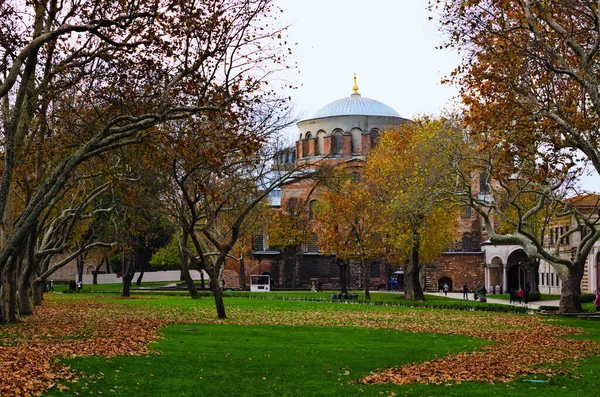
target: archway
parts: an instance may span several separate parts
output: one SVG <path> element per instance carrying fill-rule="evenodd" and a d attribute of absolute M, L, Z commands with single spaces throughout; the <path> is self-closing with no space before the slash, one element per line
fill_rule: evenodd
<path fill-rule="evenodd" d="M 508 270 L 507 275 L 507 279 L 508 289 L 514 289 L 515 291 L 521 288 L 525 289 L 527 284 L 527 273 L 525 268 L 518 264 L 516 265 L 512 265 Z"/>
<path fill-rule="evenodd" d="M 441 277 L 438 281 L 438 291 L 443 289 L 444 284 L 447 284 L 449 288 L 448 289 L 449 291 L 453 291 L 453 286 L 452 279 L 448 277 L 444 276 L 446 277 Z"/>
<path fill-rule="evenodd" d="M 531 281 L 528 276 L 529 274 L 529 259 L 525 252 L 520 248 L 509 255 L 507 263 L 507 290 L 513 289 L 517 290 L 520 288 L 527 289 L 527 288 L 531 289 Z"/>

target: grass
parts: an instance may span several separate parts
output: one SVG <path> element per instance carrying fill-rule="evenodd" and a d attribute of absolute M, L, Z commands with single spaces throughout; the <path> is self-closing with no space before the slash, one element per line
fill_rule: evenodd
<path fill-rule="evenodd" d="M 69 364 L 94 376 L 69 386 L 69 394 L 83 394 L 98 390 L 118 396 L 142 395 L 147 396 L 192 396 L 196 395 L 231 396 L 312 396 L 375 395 L 398 387 L 353 384 L 349 382 L 377 368 L 401 365 L 408 362 L 429 360 L 440 354 L 469 350 L 481 345 L 482 341 L 456 336 L 429 334 L 415 334 L 388 330 L 339 327 L 242 326 L 194 324 L 190 325 L 172 325 L 164 329 L 164 338 L 153 346 L 157 354 L 140 357 L 94 358 L 70 360 Z M 65 395 L 56 389 L 49 396 Z"/>
<path fill-rule="evenodd" d="M 192 300 L 188 298 L 163 296 L 117 300 L 102 293 L 97 299 L 136 309 L 143 313 L 171 310 L 181 319 L 200 318 L 212 323 L 171 324 L 162 330 L 163 338 L 152 344 L 153 353 L 143 356 L 75 358 L 64 361 L 85 376 L 76 383 L 63 383 L 70 389 L 63 391 L 54 389 L 45 394 L 49 396 L 81 395 L 212 396 L 391 396 L 395 395 L 428 396 L 446 395 L 451 396 L 561 396 L 575 394 L 581 397 L 598 395 L 600 357 L 594 357 L 563 365 L 573 368 L 573 376 L 559 376 L 548 379 L 530 376 L 508 383 L 449 382 L 441 385 L 410 384 L 405 386 L 385 385 L 359 385 L 353 381 L 375 369 L 429 360 L 449 353 L 468 352 L 481 348 L 487 341 L 465 336 L 368 328 L 350 325 L 342 320 L 340 327 L 330 320 L 369 318 L 389 318 L 390 314 L 418 316 L 443 316 L 448 325 L 461 327 L 472 326 L 458 321 L 458 312 L 383 306 L 355 305 L 335 305 L 325 301 L 266 300 L 227 298 L 225 302 L 229 320 L 215 321 L 212 299 Z M 600 322 L 553 318 L 549 320 L 553 324 L 579 327 L 588 333 L 572 337 L 600 341 Z M 256 318 L 256 316 L 280 323 L 276 325 L 244 325 L 244 318 Z M 471 312 L 468 317 L 502 318 L 516 315 Z M 66 301 L 88 299 L 83 293 L 51 297 Z M 307 325 L 301 321 L 312 316 L 314 325 Z M 431 297 L 433 301 L 445 302 L 445 297 Z"/>
<path fill-rule="evenodd" d="M 163 338 L 152 344 L 153 353 L 143 356 L 75 358 L 64 361 L 85 376 L 76 383 L 63 383 L 69 390 L 52 389 L 45 396 L 99 395 L 132 396 L 343 396 L 438 395 L 461 396 L 561 396 L 575 394 L 582 397 L 598 395 L 600 357 L 588 358 L 573 366 L 573 376 L 559 376 L 548 379 L 539 376 L 522 378 L 510 383 L 500 383 L 450 382 L 440 385 L 359 385 L 353 381 L 375 369 L 429 360 L 450 353 L 474 351 L 489 342 L 464 336 L 430 333 L 413 333 L 388 329 L 375 329 L 356 326 L 334 326 L 326 321 L 313 325 L 294 325 L 297 321 L 318 312 L 326 319 L 330 317 L 355 318 L 361 313 L 374 318 L 390 313 L 420 313 L 424 316 L 437 313 L 436 309 L 416 309 L 397 307 L 354 305 L 333 305 L 329 303 L 282 300 L 262 300 L 226 298 L 229 320 L 210 324 L 172 324 L 162 330 Z M 214 318 L 212 299 L 191 300 L 187 298 L 159 296 L 115 301 L 119 306 L 137 308 L 143 312 L 173 309 L 180 315 Z M 552 318 L 552 324 L 580 327 L 589 334 L 575 337 L 591 339 L 600 342 L 600 322 Z M 284 325 L 243 325 L 228 323 L 246 315 L 279 319 Z M 84 294 L 55 296 L 65 301 L 84 299 Z M 444 311 L 448 323 L 455 321 L 453 311 Z M 115 302 L 114 298 L 102 294 L 98 300 Z M 507 314 L 478 314 L 472 316 L 507 316 Z"/>

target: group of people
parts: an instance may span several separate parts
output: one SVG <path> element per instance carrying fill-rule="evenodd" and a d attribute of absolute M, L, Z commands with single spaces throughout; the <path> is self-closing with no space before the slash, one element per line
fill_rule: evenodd
<path fill-rule="evenodd" d="M 322 292 L 322 290 L 323 284 L 321 280 L 319 280 L 317 285 L 316 286 L 314 281 L 311 282 L 311 291 L 314 292 Z"/>
<path fill-rule="evenodd" d="M 521 303 L 527 304 L 529 300 L 529 288 L 525 289 L 524 291 L 522 287 L 521 286 L 517 292 L 513 288 L 509 289 L 509 293 L 510 303 L 515 303 L 518 301 L 519 304 L 523 304 Z"/>
<path fill-rule="evenodd" d="M 81 280 L 77 282 L 75 280 L 71 280 L 69 283 L 69 292 L 73 293 L 76 292 L 82 292 L 83 285 Z"/>

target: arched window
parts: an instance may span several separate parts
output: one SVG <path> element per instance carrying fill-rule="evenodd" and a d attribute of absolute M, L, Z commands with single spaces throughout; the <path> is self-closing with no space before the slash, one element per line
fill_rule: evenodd
<path fill-rule="evenodd" d="M 303 157 L 305 157 L 309 156 L 310 141 L 312 138 L 312 136 L 310 132 L 306 134 L 306 137 L 304 141 L 303 142 Z"/>
<path fill-rule="evenodd" d="M 378 130 L 375 129 L 370 132 L 370 140 L 371 148 L 375 148 L 377 142 L 380 134 Z"/>
<path fill-rule="evenodd" d="M 329 273 L 330 277 L 336 278 L 340 277 L 340 267 L 336 261 L 331 261 L 329 267 L 330 271 Z"/>
<path fill-rule="evenodd" d="M 316 204 L 317 206 L 317 200 L 311 200 L 309 203 L 309 218 L 313 218 L 315 214 Z"/>
<path fill-rule="evenodd" d="M 465 212 L 463 216 L 464 218 L 468 218 L 467 219 L 472 217 L 472 207 L 468 206 L 465 207 Z"/>
<path fill-rule="evenodd" d="M 264 235 L 262 231 L 258 232 L 256 232 L 253 237 L 252 245 L 253 251 L 264 251 L 265 249 L 264 239 Z"/>
<path fill-rule="evenodd" d="M 343 153 L 343 137 L 342 132 L 338 131 L 336 131 L 333 135 L 333 154 L 339 155 Z"/>
<path fill-rule="evenodd" d="M 354 154 L 358 154 L 362 153 L 362 131 L 357 128 L 353 128 L 351 132 L 351 139 L 352 153 Z"/>
<path fill-rule="evenodd" d="M 380 267 L 380 263 L 378 262 L 372 262 L 370 265 L 370 277 L 372 277 L 376 278 L 381 277 Z"/>
<path fill-rule="evenodd" d="M 317 141 L 315 145 L 315 151 L 317 155 L 321 155 L 326 154 L 325 151 L 324 144 L 325 146 L 325 140 L 326 132 L 322 130 L 320 130 L 317 134 Z"/>
<path fill-rule="evenodd" d="M 491 187 L 489 183 L 490 181 L 490 177 L 488 173 L 481 173 L 480 176 L 480 193 L 484 193 L 486 194 L 491 193 Z"/>
<path fill-rule="evenodd" d="M 316 261 L 312 261 L 310 265 L 309 272 L 310 270 L 310 277 L 319 277 L 319 263 Z"/>
<path fill-rule="evenodd" d="M 463 234 L 462 239 L 462 248 L 463 252 L 472 252 L 473 250 L 472 234 L 468 232 Z"/>
<path fill-rule="evenodd" d="M 307 252 L 312 253 L 318 253 L 319 251 L 318 242 L 318 238 L 317 234 L 312 234 L 311 240 L 307 245 Z"/>

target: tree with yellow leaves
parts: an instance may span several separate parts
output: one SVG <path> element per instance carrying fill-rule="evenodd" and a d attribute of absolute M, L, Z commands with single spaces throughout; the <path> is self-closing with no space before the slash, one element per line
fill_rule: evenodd
<path fill-rule="evenodd" d="M 396 130 L 387 131 L 382 135 L 367 161 L 366 171 L 367 177 L 377 188 L 371 190 L 372 195 L 369 201 L 379 201 L 382 205 L 382 214 L 386 220 L 382 225 L 387 244 L 397 259 L 403 261 L 409 258 L 405 271 L 405 298 L 411 300 L 425 300 L 419 274 L 425 264 L 440 254 L 452 241 L 455 228 L 456 213 L 452 208 L 450 194 L 456 177 L 450 164 L 452 158 L 462 141 L 459 129 L 448 119 L 432 120 L 425 118 L 403 126 Z"/>

